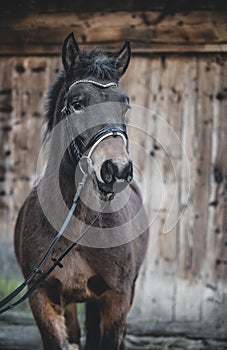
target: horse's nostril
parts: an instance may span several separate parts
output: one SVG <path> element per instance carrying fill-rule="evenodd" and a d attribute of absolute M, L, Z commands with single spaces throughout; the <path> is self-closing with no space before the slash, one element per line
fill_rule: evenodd
<path fill-rule="evenodd" d="M 108 184 L 114 181 L 116 175 L 115 172 L 115 166 L 112 161 L 113 160 L 107 160 L 102 164 L 101 171 L 101 177 L 104 182 Z"/>
<path fill-rule="evenodd" d="M 113 159 L 108 159 L 110 160 L 107 160 L 102 164 L 101 171 L 100 170 L 101 177 L 104 182 L 104 183 L 108 184 L 112 183 L 112 184 L 116 181 L 120 180 L 124 180 L 128 182 L 128 183 L 132 180 L 133 176 L 133 168 L 131 160 L 122 164 L 119 162 L 111 160 Z"/>
<path fill-rule="evenodd" d="M 123 179 L 127 181 L 128 183 L 132 180 L 133 176 L 133 168 L 132 161 L 129 161 L 121 173 L 121 179 Z"/>

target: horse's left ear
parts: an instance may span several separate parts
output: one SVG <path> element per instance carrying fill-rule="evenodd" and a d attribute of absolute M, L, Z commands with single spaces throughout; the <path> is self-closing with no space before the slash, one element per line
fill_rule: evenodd
<path fill-rule="evenodd" d="M 74 37 L 74 33 L 70 33 L 66 38 L 64 41 L 63 45 L 62 54 L 62 59 L 63 65 L 65 69 L 66 73 L 69 73 L 75 64 L 79 59 L 80 51 L 79 47 Z"/>
<path fill-rule="evenodd" d="M 131 50 L 129 41 L 126 41 L 124 45 L 119 52 L 116 57 L 115 66 L 120 74 L 121 77 L 125 72 L 129 64 L 130 59 L 131 55 Z"/>

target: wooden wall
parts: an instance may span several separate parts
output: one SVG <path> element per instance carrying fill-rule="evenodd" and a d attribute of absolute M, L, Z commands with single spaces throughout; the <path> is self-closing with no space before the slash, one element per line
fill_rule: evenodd
<path fill-rule="evenodd" d="M 176 148 L 159 117 L 153 118 L 146 113 L 142 116 L 143 126 L 152 137 L 145 138 L 143 133 L 131 130 L 129 135 L 146 151 L 148 161 L 144 162 L 140 153 L 133 153 L 134 161 L 143 171 L 146 181 L 146 205 L 149 215 L 158 212 L 158 216 L 152 225 L 147 256 L 138 284 L 134 306 L 129 318 L 129 327 L 138 333 L 185 333 L 190 336 L 226 337 L 227 327 L 227 269 L 226 190 L 227 171 L 225 162 L 227 121 L 227 61 L 226 12 L 192 13 L 163 14 L 157 12 L 141 13 L 101 14 L 72 15 L 68 14 L 34 14 L 16 20 L 1 22 L 0 71 L 0 225 L 1 245 L 0 262 L 4 261 L 7 247 L 12 246 L 14 224 L 18 210 L 34 182 L 37 158 L 41 144 L 43 105 L 46 91 L 61 66 L 60 57 L 60 42 L 72 29 L 80 33 L 78 40 L 86 45 L 101 44 L 112 49 L 119 47 L 124 39 L 131 38 L 134 54 L 128 71 L 122 81 L 122 87 L 129 95 L 133 104 L 152 110 L 172 127 L 182 144 L 189 160 L 191 188 L 187 199 L 188 177 L 183 158 L 182 148 Z M 175 191 L 177 200 L 172 216 L 173 222 L 186 206 L 184 214 L 169 234 L 163 234 L 163 224 L 169 211 Z M 163 179 L 162 187 L 151 165 L 158 167 Z M 163 191 L 164 196 L 160 208 L 158 200 L 159 191 Z M 11 35 L 7 38 L 5 30 L 8 25 Z M 172 159 L 178 167 L 173 172 Z M 160 140 L 165 140 L 165 150 Z M 124 29 L 125 22 L 130 29 Z"/>
<path fill-rule="evenodd" d="M 1 225 L 3 225 L 1 232 L 1 238 L 12 240 L 13 234 L 13 228 L 18 210 L 22 204 L 27 194 L 31 188 L 35 180 L 36 165 L 37 159 L 41 145 L 42 135 L 42 118 L 44 111 L 44 99 L 49 86 L 54 81 L 59 65 L 59 58 L 38 58 L 40 57 L 24 58 L 13 57 L 11 58 L 0 58 L 0 83 L 1 87 L 0 94 L 1 101 L 0 120 L 1 125 L 0 132 L 1 145 L 0 182 L 1 187 L 0 194 Z"/>
<path fill-rule="evenodd" d="M 162 132 L 162 126 L 158 118 L 155 122 L 149 117 L 142 119 L 153 138 L 144 139 L 144 134 L 134 132 L 133 137 L 157 162 L 163 178 L 165 197 L 161 208 L 155 207 L 157 201 L 153 193 L 157 193 L 157 182 L 149 162 L 144 164 L 140 154 L 134 155 L 136 164 L 140 165 L 149 186 L 146 205 L 148 212 L 159 210 L 159 215 L 151 227 L 151 237 L 147 257 L 139 284 L 139 291 L 132 316 L 142 320 L 150 320 L 167 322 L 178 321 L 190 321 L 203 322 L 214 321 L 223 310 L 226 294 L 226 232 L 224 232 L 224 210 L 225 202 L 224 191 L 226 171 L 225 153 L 226 149 L 226 127 L 227 63 L 225 55 L 177 56 L 134 56 L 128 72 L 122 82 L 122 87 L 129 95 L 133 104 L 146 107 L 156 112 L 170 124 L 177 134 L 185 148 L 190 163 L 191 173 L 191 187 L 189 200 L 187 204 L 185 189 L 188 185 L 188 179 L 184 178 L 184 168 L 181 164 L 182 150 L 172 150 L 171 138 L 167 154 L 159 142 L 158 132 Z M 59 57 L 0 58 L 1 99 L 0 122 L 1 155 L 0 172 L 0 207 L 1 241 L 13 239 L 13 228 L 18 210 L 34 182 L 37 158 L 41 144 L 41 123 L 45 93 L 50 83 L 54 78 L 60 66 Z M 184 214 L 179 222 L 169 234 L 163 234 L 163 223 L 170 208 L 172 193 L 177 190 L 178 204 L 174 215 L 178 215 L 184 205 L 188 204 Z M 177 177 L 173 177 L 173 170 L 169 163 L 172 156 L 176 157 L 178 161 Z"/>
<path fill-rule="evenodd" d="M 138 285 L 138 293 L 132 318 L 138 318 L 137 327 L 142 330 L 144 326 L 143 320 L 147 320 L 145 332 L 153 327 L 155 322 L 167 323 L 166 328 L 169 332 L 175 322 L 181 321 L 180 328 L 195 334 L 205 324 L 204 333 L 214 335 L 211 329 L 214 324 L 219 325 L 215 335 L 224 334 L 221 324 L 227 312 L 226 287 L 227 278 L 226 259 L 227 255 L 225 223 L 226 217 L 226 191 L 225 193 L 227 166 L 225 162 L 227 122 L 226 118 L 227 108 L 226 100 L 227 94 L 227 65 L 226 56 L 214 55 L 203 55 L 201 56 L 168 56 L 163 59 L 159 57 L 135 57 L 123 85 L 135 104 L 148 107 L 168 122 L 179 137 L 186 152 L 190 165 L 190 190 L 188 202 L 188 182 L 186 165 L 183 161 L 182 149 L 174 147 L 174 140 L 167 133 L 160 118 L 154 120 L 146 115 L 143 121 L 144 127 L 153 137 L 144 139 L 144 134 L 140 135 L 139 142 L 156 161 L 161 172 L 164 186 L 164 197 L 161 206 L 154 196 L 161 190 L 160 182 L 155 175 L 150 162 L 144 164 L 139 153 L 135 155 L 135 162 L 139 164 L 149 182 L 147 207 L 150 214 L 159 211 L 158 217 L 151 226 L 149 247 L 146 261 Z M 178 224 L 167 234 L 163 233 L 163 226 L 172 203 L 175 190 L 178 202 L 172 213 L 173 220 L 180 216 L 182 209 L 186 204 L 186 209 Z M 174 160 L 176 165 L 175 174 L 170 163 Z M 192 320 L 195 322 L 191 330 L 188 321 Z M 167 139 L 163 148 L 163 131 Z M 137 76 L 132 83 L 132 76 Z"/>

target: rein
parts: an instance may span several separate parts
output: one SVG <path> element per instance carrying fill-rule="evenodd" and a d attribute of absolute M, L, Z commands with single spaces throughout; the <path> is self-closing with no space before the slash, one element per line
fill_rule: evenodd
<path fill-rule="evenodd" d="M 67 247 L 59 257 L 52 257 L 53 264 L 48 267 L 44 272 L 41 268 L 49 255 L 50 255 L 51 251 L 56 244 L 62 236 L 70 221 L 77 206 L 78 201 L 81 193 L 85 185 L 88 175 L 87 173 L 84 173 L 83 177 L 79 185 L 76 193 L 74 197 L 72 206 L 60 230 L 51 243 L 42 258 L 38 265 L 33 269 L 32 273 L 28 276 L 24 282 L 5 298 L 0 302 L 0 315 L 24 302 L 40 285 L 50 274 L 56 267 L 63 268 L 63 264 L 61 262 L 68 253 L 80 242 L 87 232 L 93 225 L 96 221 L 104 209 L 107 203 L 105 203 L 101 211 L 79 236 L 78 238 Z M 7 304 L 14 299 L 19 293 L 23 291 L 28 284 L 33 281 L 36 275 L 40 275 L 40 277 L 34 281 L 33 285 L 16 301 L 7 306 Z"/>
<path fill-rule="evenodd" d="M 79 182 L 78 188 L 74 197 L 72 206 L 61 228 L 49 246 L 38 265 L 34 269 L 21 285 L 0 302 L 0 314 L 1 314 L 11 309 L 20 304 L 29 297 L 29 296 L 47 277 L 57 266 L 61 268 L 63 267 L 61 261 L 68 253 L 74 246 L 78 244 L 88 230 L 94 223 L 97 220 L 98 216 L 95 219 L 82 233 L 61 255 L 57 258 L 52 257 L 53 264 L 46 270 L 42 272 L 41 268 L 50 254 L 52 249 L 63 235 L 70 221 L 77 206 L 78 201 L 81 193 L 87 180 L 88 174 L 84 173 L 83 177 L 80 183 Z M 5 307 L 4 306 L 6 305 L 18 295 L 34 278 L 37 274 L 41 275 L 28 290 L 20 299 L 13 303 Z"/>
<path fill-rule="evenodd" d="M 63 266 L 61 262 L 64 258 L 81 240 L 90 228 L 96 221 L 102 212 L 101 211 L 87 228 L 82 232 L 78 238 L 67 247 L 59 257 L 52 257 L 51 259 L 53 262 L 44 272 L 41 268 L 50 255 L 53 248 L 63 235 L 76 209 L 80 195 L 86 183 L 88 175 L 92 173 L 93 169 L 91 157 L 94 150 L 102 140 L 110 136 L 117 137 L 115 136 L 120 136 L 123 140 L 128 151 L 128 137 L 126 131 L 119 126 L 109 125 L 104 128 L 100 129 L 90 140 L 82 153 L 72 134 L 71 136 L 75 155 L 76 154 L 80 169 L 83 175 L 82 179 L 78 186 L 71 208 L 61 228 L 51 243 L 38 264 L 24 281 L 24 282 L 0 302 L 0 315 L 20 304 L 28 298 L 50 274 L 56 267 L 62 268 Z M 77 84 L 84 83 L 89 83 L 97 86 L 101 88 L 108 88 L 112 86 L 118 87 L 116 83 L 112 82 L 104 84 L 91 80 L 78 80 L 69 86 L 68 91 Z M 71 131 L 71 126 L 68 122 L 68 117 L 71 113 L 66 101 L 64 108 L 62 110 L 62 117 L 65 117 L 67 121 L 67 127 Z M 16 301 L 8 305 L 13 299 L 29 285 L 33 281 L 34 281 L 31 287 Z M 87 162 L 87 172 L 83 168 L 81 162 L 84 158 Z M 82 155 L 89 150 L 87 157 Z M 40 278 L 35 279 L 36 275 L 40 275 Z M 71 152 L 69 153 L 71 160 L 72 158 Z M 104 204 L 103 210 L 107 203 Z"/>

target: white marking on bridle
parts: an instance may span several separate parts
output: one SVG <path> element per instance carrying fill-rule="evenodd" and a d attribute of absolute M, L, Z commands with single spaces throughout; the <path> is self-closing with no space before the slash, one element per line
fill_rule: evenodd
<path fill-rule="evenodd" d="M 78 80 L 73 83 L 70 85 L 68 90 L 69 90 L 74 86 L 81 83 L 89 83 L 95 85 L 99 87 L 105 88 L 109 88 L 109 87 L 113 86 L 117 87 L 118 86 L 117 83 L 113 82 L 108 83 L 104 84 L 93 80 L 87 79 L 81 79 L 83 80 Z"/>

